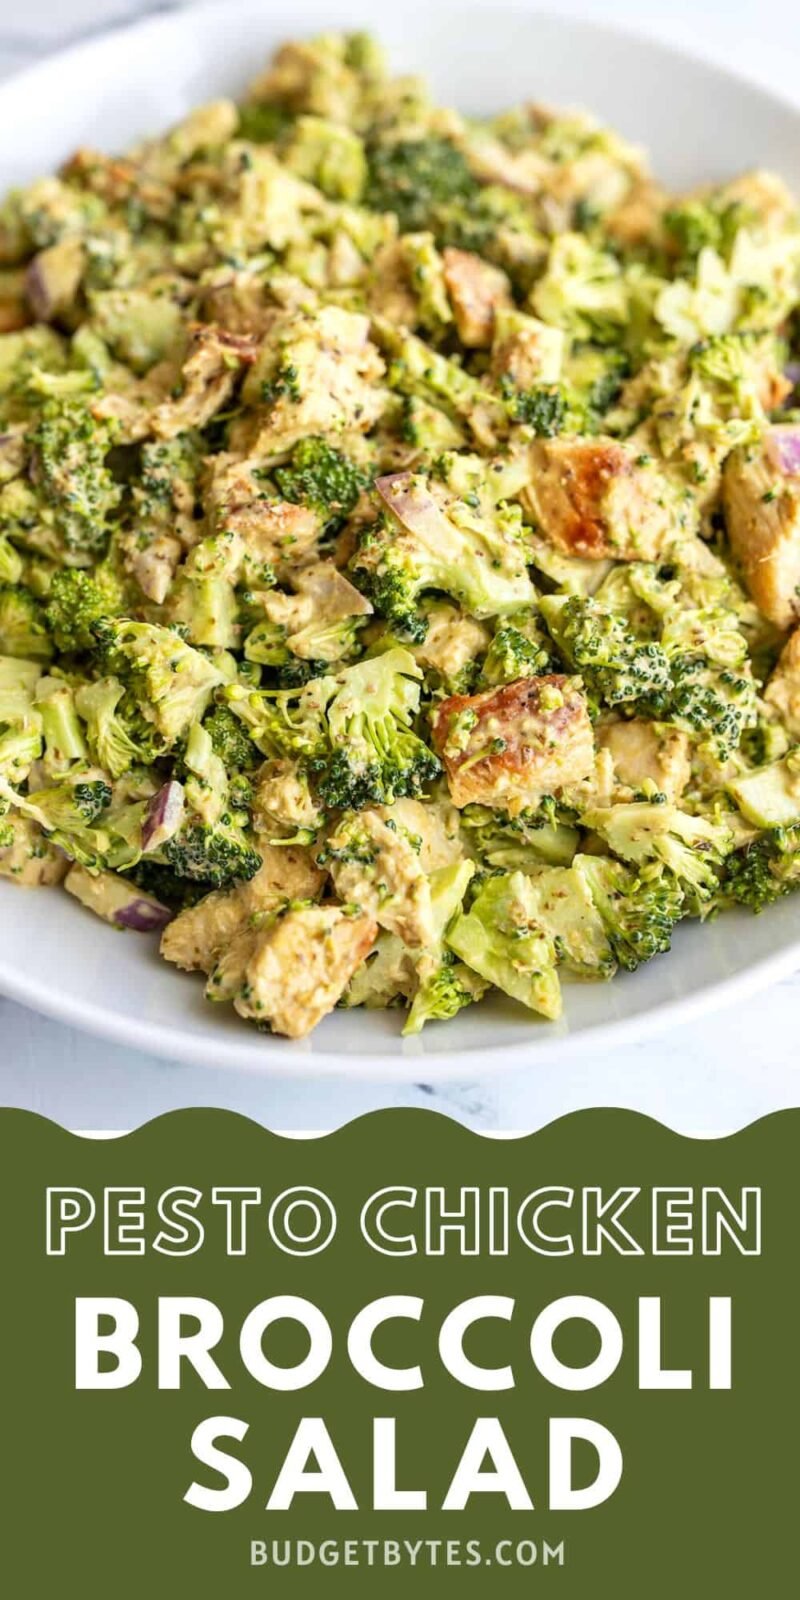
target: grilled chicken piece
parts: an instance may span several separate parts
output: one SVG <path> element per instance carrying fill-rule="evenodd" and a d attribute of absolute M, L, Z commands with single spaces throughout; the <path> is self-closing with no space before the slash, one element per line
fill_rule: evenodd
<path fill-rule="evenodd" d="M 257 341 L 252 337 L 228 333 L 225 329 L 208 325 L 195 329 L 186 357 L 181 366 L 171 357 L 157 363 L 141 378 L 123 388 L 102 393 L 91 407 L 94 416 L 117 419 L 120 430 L 120 443 L 134 443 L 152 436 L 166 440 L 192 428 L 203 428 L 229 398 L 242 367 L 255 359 Z"/>
<path fill-rule="evenodd" d="M 259 477 L 260 459 L 221 454 L 210 458 L 210 474 L 205 496 L 205 507 L 210 532 L 226 530 L 240 535 L 246 551 L 246 565 L 267 563 L 279 570 L 284 564 L 295 567 L 312 553 L 322 532 L 323 520 L 317 512 L 308 507 L 265 495 L 263 478 Z M 251 580 L 257 584 L 257 573 L 250 572 Z"/>
<path fill-rule="evenodd" d="M 387 394 L 379 385 L 385 371 L 383 360 L 369 338 L 369 319 L 331 304 L 311 313 L 288 313 L 276 323 L 243 387 L 245 405 L 266 407 L 252 443 L 255 453 L 280 457 L 302 439 L 315 434 L 341 434 L 343 430 L 368 431 L 379 418 L 386 406 Z"/>
<path fill-rule="evenodd" d="M 160 948 L 163 956 L 184 970 L 211 972 L 220 954 L 250 919 L 261 913 L 273 910 L 287 900 L 298 898 L 315 898 L 320 892 L 325 876 L 316 866 L 307 850 L 300 846 L 260 846 L 263 865 L 253 879 L 233 890 L 214 890 L 195 905 L 181 912 L 165 929 Z"/>
<path fill-rule="evenodd" d="M 459 809 L 472 802 L 501 807 L 513 813 L 538 804 L 543 797 L 583 779 L 594 769 L 594 738 L 586 703 L 574 680 L 559 674 L 518 680 L 497 689 L 470 696 L 454 696 L 441 702 L 435 712 L 432 727 L 434 746 L 445 764 L 452 801 Z"/>
<path fill-rule="evenodd" d="M 407 797 L 397 799 L 391 806 L 378 809 L 382 818 L 413 836 L 423 872 L 428 875 L 442 867 L 450 866 L 463 860 L 465 855 L 459 814 L 446 795 L 439 794 L 435 799 L 423 800 Z"/>
<path fill-rule="evenodd" d="M 254 931 L 249 949 L 236 951 L 240 962 L 244 954 L 242 985 L 234 998 L 235 1008 L 242 1016 L 270 1024 L 273 1031 L 291 1038 L 304 1037 L 333 1009 L 357 968 L 363 963 L 377 936 L 377 923 L 365 913 L 350 914 L 337 905 L 301 907 Z M 213 997 L 214 991 L 211 984 L 207 992 Z"/>
<path fill-rule="evenodd" d="M 258 342 L 251 336 L 230 333 L 226 330 L 210 324 L 195 331 L 181 374 L 182 391 L 179 398 L 167 400 L 157 407 L 151 419 L 152 430 L 158 438 L 169 439 L 190 428 L 203 428 L 229 398 L 241 369 L 255 360 Z"/>
<path fill-rule="evenodd" d="M 431 944 L 435 936 L 429 881 L 416 850 L 388 810 L 381 816 L 376 810 L 366 809 L 358 813 L 345 816 L 336 826 L 325 842 L 323 852 L 338 898 L 344 903 L 358 905 L 388 931 L 397 934 L 405 944 L 417 947 Z"/>
<path fill-rule="evenodd" d="M 599 731 L 599 745 L 611 755 L 617 784 L 628 790 L 641 791 L 645 782 L 651 781 L 671 800 L 678 800 L 687 785 L 691 774 L 688 735 L 678 730 L 660 732 L 653 722 L 637 719 L 612 723 Z"/>
<path fill-rule="evenodd" d="M 255 782 L 253 813 L 253 825 L 257 833 L 262 833 L 272 838 L 295 835 L 301 830 L 308 830 L 313 834 L 321 824 L 322 816 L 313 798 L 306 773 L 298 762 L 287 758 L 270 758 L 260 767 Z"/>
<path fill-rule="evenodd" d="M 516 390 L 523 391 L 541 383 L 556 383 L 561 376 L 565 339 L 563 331 L 515 309 L 502 308 L 495 314 L 491 369 L 493 378 L 501 384 L 510 382 Z"/>
<path fill-rule="evenodd" d="M 445 284 L 452 307 L 459 338 L 464 345 L 473 348 L 488 347 L 492 344 L 497 308 L 511 305 L 509 280 L 504 272 L 470 252 L 450 247 L 443 251 Z"/>
<path fill-rule="evenodd" d="M 759 444 L 737 449 L 727 460 L 723 481 L 724 504 L 731 549 L 741 568 L 750 595 L 762 613 L 780 628 L 788 629 L 800 615 L 800 429 L 788 424 L 769 428 Z"/>
<path fill-rule="evenodd" d="M 11 841 L 0 847 L 0 877 L 6 877 L 26 887 L 46 887 L 60 883 L 65 876 L 70 863 L 62 852 L 50 844 L 37 822 L 19 815 L 3 818 L 5 824 L 11 823 Z"/>
<path fill-rule="evenodd" d="M 641 455 L 639 448 L 608 437 L 578 438 L 564 436 L 548 440 L 537 440 L 531 448 L 531 481 L 520 498 L 550 542 L 567 555 L 590 559 L 654 561 L 680 529 L 683 512 L 673 488 L 650 457 Z"/>
<path fill-rule="evenodd" d="M 787 732 L 793 740 L 800 739 L 800 628 L 796 628 L 790 637 L 782 652 L 777 665 L 764 694 L 765 701 L 776 710 Z"/>
<path fill-rule="evenodd" d="M 484 624 L 460 612 L 457 607 L 442 601 L 431 605 L 427 612 L 428 628 L 423 642 L 414 648 L 415 658 L 420 664 L 437 672 L 446 680 L 452 680 L 479 655 L 487 649 L 491 641 L 490 631 Z"/>

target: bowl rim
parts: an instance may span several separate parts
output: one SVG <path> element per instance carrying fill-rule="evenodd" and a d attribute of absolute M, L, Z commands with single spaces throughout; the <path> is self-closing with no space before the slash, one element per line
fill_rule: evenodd
<path fill-rule="evenodd" d="M 536 1040 L 461 1047 L 432 1054 L 422 1053 L 416 1041 L 403 1041 L 394 1052 L 379 1049 L 356 1057 L 341 1050 L 309 1051 L 305 1043 L 243 1035 L 240 1041 L 221 1031 L 216 1042 L 207 1033 L 141 1020 L 64 992 L 52 993 L 45 981 L 0 958 L 0 995 L 62 1023 L 163 1060 L 256 1073 L 266 1077 L 339 1078 L 393 1082 L 463 1079 L 526 1064 L 543 1068 L 648 1039 L 749 998 L 770 984 L 787 978 L 800 969 L 800 933 L 781 948 L 758 958 L 745 970 L 716 980 L 684 997 L 669 996 L 645 1011 L 593 1024 L 574 1034 L 555 1029 L 548 1035 L 536 1028 Z M 763 79 L 715 59 L 710 49 L 667 41 L 635 25 L 621 25 L 579 15 L 569 16 L 517 0 L 462 0 L 458 7 L 447 0 L 436 8 L 444 20 L 448 13 L 463 16 L 464 8 L 491 13 L 493 21 L 520 15 L 549 27 L 574 29 L 612 44 L 614 39 L 651 52 L 655 56 L 721 77 L 800 120 L 800 99 L 768 86 Z M 254 14 L 255 0 L 201 0 L 190 7 L 172 5 L 153 14 L 113 21 L 81 35 L 0 81 L 0 103 L 17 95 L 35 97 L 42 80 L 69 70 L 74 62 L 91 65 L 92 58 L 123 51 L 130 36 L 159 36 L 209 15 L 232 22 L 238 14 Z M 359 26 L 360 4 L 346 5 L 349 28 Z M 430 10 L 425 0 L 411 0 L 406 11 Z M 302 33 L 304 4 L 298 5 L 297 30 Z"/>
<path fill-rule="evenodd" d="M 669 1030 L 715 1013 L 735 1002 L 745 1002 L 769 985 L 788 978 L 800 970 L 800 938 L 787 944 L 785 948 L 759 958 L 748 969 L 718 980 L 682 998 L 669 997 L 640 1013 L 595 1024 L 574 1034 L 544 1031 L 547 1024 L 532 1020 L 537 1042 L 520 1041 L 488 1047 L 484 1044 L 433 1054 L 414 1053 L 414 1041 L 403 1040 L 395 1053 L 378 1050 L 356 1056 L 341 1050 L 307 1051 L 304 1041 L 290 1041 L 261 1034 L 258 1044 L 249 1034 L 240 1041 L 221 1032 L 218 1040 L 130 1017 L 65 993 L 52 995 L 44 981 L 21 973 L 0 960 L 0 994 L 55 1021 L 165 1061 L 251 1073 L 267 1077 L 346 1078 L 351 1081 L 422 1082 L 467 1081 L 498 1070 L 527 1065 L 540 1068 L 601 1054 L 611 1047 L 643 1042 Z"/>

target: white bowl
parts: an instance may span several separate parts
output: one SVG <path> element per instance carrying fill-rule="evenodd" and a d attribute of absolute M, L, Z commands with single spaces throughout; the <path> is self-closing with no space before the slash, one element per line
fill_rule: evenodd
<path fill-rule="evenodd" d="M 568 986 L 564 1021 L 545 1024 L 498 999 L 404 1042 L 397 1012 L 337 1012 L 306 1042 L 291 1044 L 258 1033 L 225 1008 L 212 1008 L 203 1000 L 201 982 L 162 963 L 149 936 L 115 935 L 62 892 L 26 891 L 0 881 L 0 991 L 53 1017 L 154 1054 L 199 1064 L 318 1075 L 340 1073 L 394 1079 L 482 1073 L 522 1059 L 551 1066 L 576 1045 L 607 1055 L 615 1046 L 752 992 L 800 967 L 800 902 L 785 901 L 760 918 L 734 913 L 710 925 L 679 928 L 672 954 L 609 984 Z M 427 72 L 439 101 L 486 114 L 527 98 L 589 107 L 649 150 L 658 174 L 675 187 L 727 176 L 759 164 L 776 170 L 800 191 L 800 111 L 732 75 L 652 42 L 592 25 L 492 4 L 476 8 L 407 3 L 391 12 L 376 0 L 341 4 L 341 25 L 370 27 L 384 39 L 397 68 Z M 241 89 L 278 41 L 337 25 L 337 6 L 296 0 L 283 9 L 249 0 L 181 11 L 114 33 L 50 59 L 0 87 L 0 190 L 53 169 L 80 143 L 117 148 L 176 119 L 201 100 Z"/>

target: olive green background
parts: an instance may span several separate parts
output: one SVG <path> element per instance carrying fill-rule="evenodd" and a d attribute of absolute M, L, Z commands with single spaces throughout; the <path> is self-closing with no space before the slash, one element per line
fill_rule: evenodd
<path fill-rule="evenodd" d="M 512 1597 L 550 1592 L 560 1600 L 781 1596 L 796 1591 L 800 1345 L 797 1336 L 800 1111 L 782 1112 L 726 1140 L 693 1142 L 635 1114 L 600 1109 L 573 1115 L 523 1139 L 492 1141 L 429 1112 L 386 1110 L 312 1142 L 286 1140 L 230 1113 L 198 1110 L 171 1114 L 121 1139 L 88 1142 L 26 1112 L 0 1111 L 0 1256 L 3 1302 L 0 1323 L 1 1592 L 16 1600 L 75 1593 L 87 1600 L 172 1596 L 232 1600 L 266 1593 L 290 1600 L 437 1595 Z M 542 1258 L 517 1245 L 509 1258 L 384 1259 L 362 1242 L 357 1223 L 364 1199 L 385 1185 L 508 1185 L 516 1196 L 548 1184 L 763 1186 L 764 1253 L 758 1258 Z M 295 1184 L 312 1184 L 332 1196 L 340 1215 L 337 1236 L 325 1254 L 299 1260 L 282 1255 L 256 1227 L 247 1258 L 225 1258 L 222 1209 L 206 1206 L 207 1245 L 194 1257 L 102 1258 L 99 1229 L 77 1237 L 64 1258 L 45 1257 L 43 1196 L 48 1185 L 144 1184 L 153 1196 L 173 1185 L 260 1185 L 267 1196 Z M 276 1570 L 249 1567 L 250 1539 L 359 1538 L 565 1541 L 566 1565 L 529 1568 L 348 1568 Z M 293 1395 L 269 1394 L 245 1373 L 237 1356 L 240 1322 L 256 1302 L 278 1292 L 302 1294 L 324 1308 L 335 1331 L 331 1367 L 313 1388 Z M 570 1292 L 596 1296 L 610 1305 L 624 1326 L 627 1351 L 609 1383 L 584 1395 L 550 1389 L 533 1370 L 527 1346 L 531 1320 L 545 1302 Z M 550 1415 L 595 1417 L 617 1434 L 625 1460 L 624 1478 L 612 1500 L 592 1511 L 552 1516 L 547 1509 L 546 1442 Z M 155 1308 L 158 1294 L 196 1294 L 214 1299 L 226 1313 L 226 1336 L 216 1355 L 231 1381 L 231 1391 L 207 1392 L 191 1372 L 180 1393 L 157 1392 L 155 1374 Z M 74 1298 L 99 1293 L 131 1298 L 141 1313 L 144 1376 L 127 1391 L 74 1392 Z M 469 1347 L 476 1359 L 515 1362 L 519 1387 L 510 1393 L 475 1395 L 456 1384 L 438 1365 L 436 1339 L 441 1318 L 459 1300 L 483 1292 L 517 1296 L 515 1331 L 486 1325 Z M 376 1348 L 386 1360 L 421 1361 L 428 1381 L 420 1393 L 389 1395 L 369 1388 L 348 1365 L 344 1335 L 355 1310 L 382 1293 L 419 1294 L 427 1300 L 422 1327 L 383 1333 Z M 300 1416 L 323 1415 L 363 1510 L 338 1514 L 319 1496 L 302 1496 L 288 1515 L 262 1509 Z M 497 1496 L 479 1496 L 463 1514 L 437 1510 L 476 1416 L 499 1415 L 538 1509 L 514 1514 Z M 254 1473 L 254 1492 L 242 1509 L 212 1516 L 182 1503 L 191 1480 L 216 1481 L 191 1455 L 188 1440 L 200 1419 L 223 1412 L 251 1423 L 240 1453 Z M 685 1393 L 639 1393 L 636 1384 L 635 1306 L 638 1295 L 661 1295 L 667 1307 L 667 1363 L 698 1368 L 697 1388 Z M 369 1508 L 372 1416 L 398 1417 L 400 1486 L 428 1488 L 427 1514 L 373 1514 Z M 734 1391 L 709 1394 L 702 1386 L 709 1294 L 734 1296 Z M 276 1328 L 269 1354 L 282 1355 Z"/>

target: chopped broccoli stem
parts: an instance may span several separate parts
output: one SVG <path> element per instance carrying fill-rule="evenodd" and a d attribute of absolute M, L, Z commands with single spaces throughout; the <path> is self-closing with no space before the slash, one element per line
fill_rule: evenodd
<path fill-rule="evenodd" d="M 13 585 L 19 582 L 23 574 L 24 566 L 22 558 L 8 538 L 0 533 L 0 585 Z"/>
<path fill-rule="evenodd" d="M 47 660 L 52 656 L 53 649 L 42 608 L 30 590 L 20 585 L 0 584 L 0 653 L 9 656 Z"/>
<path fill-rule="evenodd" d="M 469 910 L 458 915 L 446 935 L 447 944 L 468 967 L 523 1005 L 553 1020 L 561 1013 L 561 991 L 555 967 L 555 948 L 537 920 L 533 882 L 520 872 L 491 876 L 480 887 Z"/>
<path fill-rule="evenodd" d="M 47 756 L 56 765 L 73 761 L 85 761 L 88 754 L 86 743 L 77 710 L 75 693 L 67 681 L 55 677 L 42 677 L 36 686 L 36 704 L 41 717 Z"/>

